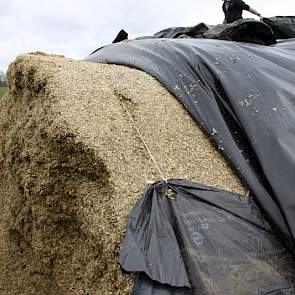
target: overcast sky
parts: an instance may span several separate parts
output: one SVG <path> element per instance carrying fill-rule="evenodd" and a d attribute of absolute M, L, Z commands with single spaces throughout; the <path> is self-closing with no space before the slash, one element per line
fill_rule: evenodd
<path fill-rule="evenodd" d="M 112 41 L 120 29 L 124 28 L 129 34 L 130 38 L 153 34 L 158 31 L 171 26 L 191 26 L 201 22 L 209 24 L 217 24 L 223 22 L 223 14 L 221 8 L 222 0 L 173 0 L 167 1 L 153 0 L 56 0 L 0 0 L 0 30 L 1 34 L 0 45 L 0 70 L 6 71 L 9 63 L 13 61 L 18 55 L 29 52 L 38 51 L 60 54 L 73 58 L 81 59 L 97 48 Z M 247 0 L 246 3 L 267 17 L 278 15 L 295 15 L 295 9 L 294 0 Z M 249 13 L 245 12 L 243 17 L 251 17 Z"/>

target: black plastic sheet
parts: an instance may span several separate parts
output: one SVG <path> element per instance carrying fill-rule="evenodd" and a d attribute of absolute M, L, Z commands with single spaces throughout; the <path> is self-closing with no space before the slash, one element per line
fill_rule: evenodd
<path fill-rule="evenodd" d="M 291 255 L 271 227 L 265 220 L 251 198 L 244 197 L 182 180 L 170 180 L 167 185 L 163 182 L 156 183 L 149 188 L 143 197 L 132 210 L 129 219 L 127 235 L 124 242 L 119 262 L 125 271 L 138 273 L 133 291 L 133 295 L 168 294 L 180 295 L 191 294 L 248 295 L 259 294 L 295 294 L 295 266 Z"/>
<path fill-rule="evenodd" d="M 213 140 L 218 148 L 231 162 L 240 176 L 252 190 L 256 200 L 281 236 L 293 251 L 294 247 L 295 227 L 295 204 L 294 191 L 295 147 L 295 96 L 295 39 L 290 39 L 272 46 L 265 46 L 216 40 L 198 39 L 152 39 L 134 41 L 127 44 L 119 44 L 105 47 L 86 59 L 90 61 L 121 64 L 141 69 L 155 77 L 181 102 L 203 129 Z"/>
<path fill-rule="evenodd" d="M 234 41 L 244 42 L 265 45 L 270 45 L 276 43 L 276 39 L 270 26 L 266 25 L 264 22 L 247 19 L 242 19 L 229 24 L 220 24 L 212 27 L 207 31 L 203 34 L 204 38 L 211 39 L 216 39 Z"/>
<path fill-rule="evenodd" d="M 295 16 L 274 16 L 276 17 L 263 18 L 263 21 L 258 21 L 251 19 L 241 19 L 229 24 L 221 24 L 214 26 L 212 26 L 201 23 L 193 27 L 174 27 L 165 29 L 155 34 L 151 38 L 199 38 L 216 39 L 251 43 L 267 45 L 275 44 L 277 39 L 282 39 L 295 38 Z"/>
<path fill-rule="evenodd" d="M 121 30 L 120 31 L 116 37 L 113 41 L 112 43 L 117 43 L 122 41 L 128 39 L 128 33 L 124 30 L 123 29 Z"/>
<path fill-rule="evenodd" d="M 216 39 L 234 41 L 244 42 L 267 45 L 276 44 L 276 38 L 270 26 L 263 22 L 250 19 L 242 19 L 229 24 L 221 24 L 214 26 L 209 26 L 203 23 L 201 23 L 193 27 L 174 27 L 165 29 L 153 35 L 153 38 L 199 38 Z"/>
<path fill-rule="evenodd" d="M 295 269 L 290 269 L 279 261 L 272 263 L 274 256 L 284 258 L 277 251 L 280 247 L 285 254 L 287 248 L 290 265 L 293 264 L 295 240 L 295 184 L 294 180 L 295 160 L 295 39 L 289 39 L 270 46 L 228 41 L 201 39 L 162 39 L 154 38 L 107 46 L 86 58 L 89 61 L 127 65 L 144 71 L 155 77 L 179 100 L 212 140 L 223 155 L 229 160 L 240 177 L 249 187 L 255 204 L 263 214 L 257 213 L 262 222 L 260 232 L 252 214 L 244 215 L 254 206 L 253 202 L 245 204 L 241 198 L 207 188 L 201 191 L 213 191 L 221 198 L 220 203 L 207 199 L 209 195 L 194 194 L 202 204 L 193 203 L 197 212 L 206 202 L 212 210 L 216 207 L 239 217 L 239 222 L 234 224 L 218 224 L 220 233 L 230 231 L 225 235 L 213 234 L 207 239 L 208 244 L 202 252 L 182 264 L 178 261 L 178 265 L 182 265 L 182 269 L 174 269 L 168 254 L 172 251 L 174 258 L 184 258 L 187 244 L 177 250 L 182 254 L 174 256 L 175 245 L 181 243 L 178 239 L 166 243 L 166 250 L 161 252 L 161 245 L 158 239 L 153 239 L 156 249 L 151 253 L 160 261 L 162 257 L 164 270 L 156 268 L 152 264 L 143 268 L 144 260 L 129 260 L 124 258 L 134 239 L 130 225 L 127 238 L 120 261 L 124 269 L 138 273 L 134 294 L 271 294 L 294 294 L 294 290 L 289 286 L 295 283 L 289 275 Z M 232 245 L 228 235 L 233 226 L 241 234 L 240 238 L 252 228 L 249 238 L 258 248 L 253 247 L 253 253 L 264 257 L 263 264 L 266 269 L 280 267 L 288 269 L 287 274 L 277 269 L 274 277 L 270 278 L 264 273 L 256 260 L 249 266 L 257 275 L 257 279 L 252 275 L 242 277 L 248 282 L 237 285 L 229 280 L 238 274 L 232 268 L 228 268 L 228 278 L 223 273 L 223 269 L 213 268 L 219 264 L 207 259 L 206 249 L 214 244 L 221 251 L 213 252 L 211 258 L 216 259 L 226 257 L 235 261 L 235 256 L 251 260 L 245 253 L 249 252 L 247 239 L 236 247 L 237 252 L 226 252 L 227 241 Z M 154 223 L 159 219 L 158 228 L 147 226 L 141 233 L 144 243 L 146 243 L 161 231 L 166 236 L 160 229 L 166 222 L 161 223 L 157 202 L 153 202 L 150 213 L 145 210 L 146 223 L 152 215 Z M 191 199 L 190 193 L 185 192 L 180 188 L 187 185 L 180 181 L 173 183 L 179 202 L 186 202 L 186 198 Z M 220 282 L 216 293 L 203 282 L 202 269 L 207 269 L 211 277 L 206 282 Z M 147 193 L 143 200 L 150 198 L 157 200 L 163 195 L 157 189 L 159 184 L 151 188 L 153 194 Z M 131 225 L 145 207 L 138 204 L 131 215 Z M 264 245 L 263 240 L 269 247 L 265 256 L 261 254 L 259 245 Z M 147 253 L 148 248 L 144 245 L 139 252 L 133 251 L 134 256 Z M 178 225 L 172 229 L 180 234 L 188 230 L 184 225 L 180 230 Z M 199 281 L 194 285 L 191 279 L 200 276 Z M 195 272 L 190 272 L 191 262 Z M 204 264 L 198 268 L 199 262 Z M 143 245 L 137 240 L 138 246 Z M 269 231 L 270 236 L 264 236 Z M 194 189 L 201 190 L 194 185 Z M 232 291 L 237 289 L 240 293 Z M 240 204 L 244 209 L 240 210 Z M 165 271 L 169 272 L 163 276 Z"/>
<path fill-rule="evenodd" d="M 295 38 L 295 17 L 293 16 L 275 16 L 277 17 L 265 18 L 263 19 L 263 23 L 264 22 L 271 27 L 276 38 L 277 39 L 282 39 Z"/>
<path fill-rule="evenodd" d="M 203 23 L 199 23 L 199 24 L 193 27 L 176 27 L 168 28 L 154 34 L 153 36 L 159 38 L 178 38 L 183 36 L 184 34 L 188 37 L 195 38 L 203 38 L 203 34 L 208 31 L 211 26 L 209 26 Z"/>

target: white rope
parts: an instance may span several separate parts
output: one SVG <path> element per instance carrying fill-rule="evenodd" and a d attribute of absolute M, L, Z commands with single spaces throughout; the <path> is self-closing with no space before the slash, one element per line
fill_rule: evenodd
<path fill-rule="evenodd" d="M 135 129 L 143 144 L 149 154 L 149 155 L 151 159 L 154 163 L 156 167 L 156 168 L 163 179 L 167 184 L 168 182 L 160 168 L 156 161 L 155 157 L 152 154 L 150 150 L 145 142 L 141 133 L 139 129 L 136 125 L 136 124 L 126 106 L 122 98 L 122 95 L 120 95 L 121 97 L 120 101 L 121 101 L 123 106 L 129 117 Z"/>

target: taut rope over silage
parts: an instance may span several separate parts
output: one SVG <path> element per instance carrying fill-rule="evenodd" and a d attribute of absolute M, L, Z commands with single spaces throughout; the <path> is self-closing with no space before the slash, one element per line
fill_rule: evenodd
<path fill-rule="evenodd" d="M 140 130 L 137 126 L 125 103 L 124 102 L 124 96 L 120 93 L 117 91 L 115 91 L 116 95 L 119 96 L 121 102 L 131 122 L 144 146 L 148 153 L 150 158 L 154 163 L 156 168 L 164 181 L 167 183 L 168 183 L 168 181 L 161 169 L 152 153 L 149 148 L 144 139 Z"/>

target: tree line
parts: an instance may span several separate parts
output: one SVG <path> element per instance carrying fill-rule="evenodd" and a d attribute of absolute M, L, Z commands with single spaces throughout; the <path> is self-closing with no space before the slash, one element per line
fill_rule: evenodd
<path fill-rule="evenodd" d="M 7 78 L 6 73 L 0 70 L 0 87 L 3 87 L 7 86 Z"/>

